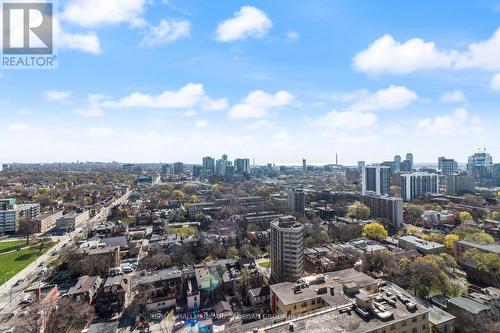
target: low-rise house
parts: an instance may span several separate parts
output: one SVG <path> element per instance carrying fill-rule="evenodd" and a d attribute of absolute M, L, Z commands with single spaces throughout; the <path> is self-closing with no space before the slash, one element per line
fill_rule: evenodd
<path fill-rule="evenodd" d="M 456 317 L 456 326 L 463 332 L 476 332 L 483 325 L 487 325 L 500 321 L 500 299 L 498 295 L 494 295 L 474 292 L 467 295 L 461 296 L 448 300 L 447 311 L 451 314 Z"/>
<path fill-rule="evenodd" d="M 116 275 L 118 276 L 108 277 L 104 284 L 99 291 L 96 298 L 96 311 L 99 315 L 104 316 L 108 316 L 123 311 L 127 295 L 130 289 L 129 280 L 123 275 Z"/>
<path fill-rule="evenodd" d="M 80 302 L 85 302 L 91 304 L 94 302 L 95 297 L 101 286 L 103 281 L 99 276 L 92 276 L 84 275 L 78 278 L 77 283 L 68 290 L 65 295 L 66 296 Z"/>
<path fill-rule="evenodd" d="M 431 254 L 438 254 L 444 251 L 444 246 L 445 245 L 430 241 L 426 241 L 414 236 L 409 235 L 405 236 L 399 237 L 399 246 L 405 249 L 410 249 L 408 250 L 414 249 L 424 255 Z"/>
<path fill-rule="evenodd" d="M 261 306 L 266 304 L 270 299 L 270 290 L 269 286 L 263 286 L 261 287 L 253 288 L 248 291 L 248 295 L 249 301 L 252 306 Z"/>
<path fill-rule="evenodd" d="M 154 311 L 163 310 L 169 308 L 176 308 L 178 299 L 182 298 L 182 272 L 176 269 L 164 269 L 161 270 L 149 272 L 140 278 L 138 286 L 138 289 L 141 294 L 145 295 L 146 299 L 146 309 L 149 311 Z"/>

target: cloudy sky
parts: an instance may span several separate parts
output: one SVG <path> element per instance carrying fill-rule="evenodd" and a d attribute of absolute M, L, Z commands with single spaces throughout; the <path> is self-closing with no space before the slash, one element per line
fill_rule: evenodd
<path fill-rule="evenodd" d="M 500 1 L 431 0 L 411 1 L 341 1 L 313 0 L 285 1 L 119 0 L 59 0 L 57 39 L 59 47 L 59 68 L 55 70 L 0 70 L 0 160 L 6 162 L 95 161 L 168 162 L 174 161 L 199 162 L 204 155 L 255 158 L 257 163 L 299 163 L 303 157 L 312 163 L 332 163 L 337 152 L 343 164 L 353 164 L 358 160 L 377 162 L 412 151 L 416 162 L 435 162 L 441 154 L 464 163 L 467 156 L 485 146 L 498 161 L 500 151 Z"/>

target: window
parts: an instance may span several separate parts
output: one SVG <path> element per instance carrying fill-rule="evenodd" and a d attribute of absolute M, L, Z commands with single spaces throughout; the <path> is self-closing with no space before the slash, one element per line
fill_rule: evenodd
<path fill-rule="evenodd" d="M 395 330 L 396 327 L 395 324 L 393 324 L 390 326 L 390 330 Z"/>
<path fill-rule="evenodd" d="M 417 318 L 415 317 L 413 318 L 412 319 L 412 323 L 415 323 L 417 320 Z"/>
<path fill-rule="evenodd" d="M 314 299 L 311 301 L 311 305 L 315 305 L 316 301 Z"/>
<path fill-rule="evenodd" d="M 302 303 L 302 307 L 305 308 L 303 307 L 307 307 L 307 302 L 303 302 L 305 303 Z"/>
<path fill-rule="evenodd" d="M 413 328 L 412 331 L 412 333 L 417 333 L 417 328 Z"/>
<path fill-rule="evenodd" d="M 426 324 L 422 325 L 422 330 L 426 330 L 426 325 L 424 325 Z"/>
<path fill-rule="evenodd" d="M 406 321 L 402 321 L 401 323 L 401 327 L 403 327 L 407 325 Z"/>

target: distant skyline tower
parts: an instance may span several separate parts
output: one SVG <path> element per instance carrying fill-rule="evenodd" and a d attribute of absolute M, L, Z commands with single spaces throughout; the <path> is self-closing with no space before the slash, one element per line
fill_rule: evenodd
<path fill-rule="evenodd" d="M 390 195 L 390 168 L 386 166 L 376 165 L 362 167 L 362 194 L 364 195 L 368 192 L 373 192 L 379 195 Z"/>
<path fill-rule="evenodd" d="M 303 159 L 302 162 L 303 172 L 307 172 L 307 163 L 306 159 Z"/>
<path fill-rule="evenodd" d="M 410 161 L 413 166 L 414 161 L 413 154 L 411 153 L 407 153 L 406 156 L 406 160 Z"/>
<path fill-rule="evenodd" d="M 394 158 L 395 168 L 395 172 L 400 172 L 400 166 L 402 159 L 400 155 L 396 155 Z"/>

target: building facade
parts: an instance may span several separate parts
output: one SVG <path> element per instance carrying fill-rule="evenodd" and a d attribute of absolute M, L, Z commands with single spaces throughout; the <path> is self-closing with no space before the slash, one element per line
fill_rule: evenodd
<path fill-rule="evenodd" d="M 391 227 L 397 230 L 401 229 L 403 222 L 403 200 L 400 198 L 385 196 L 381 196 L 373 194 L 368 193 L 367 195 L 363 195 L 361 198 L 362 203 L 370 208 L 371 213 L 371 217 L 375 218 L 388 220 L 390 223 L 390 227 Z"/>
<path fill-rule="evenodd" d="M 473 176 L 465 174 L 452 174 L 446 176 L 445 180 L 446 186 L 446 194 L 453 196 L 461 196 L 467 193 L 475 193 L 475 184 Z"/>
<path fill-rule="evenodd" d="M 438 193 L 438 175 L 434 174 L 420 172 L 414 173 L 401 175 L 401 195 L 404 201 L 412 201 L 417 198 L 424 194 L 431 193 Z"/>
<path fill-rule="evenodd" d="M 458 172 L 458 164 L 454 159 L 450 159 L 443 157 L 439 157 L 438 160 L 438 170 L 440 170 L 442 175 L 450 175 L 454 174 Z"/>
<path fill-rule="evenodd" d="M 274 282 L 295 281 L 301 277 L 304 271 L 304 226 L 296 221 L 293 216 L 279 218 L 271 223 L 271 234 L 270 238 L 271 250 L 271 278 Z"/>
<path fill-rule="evenodd" d="M 371 166 L 365 166 L 362 171 L 362 194 L 364 195 L 368 192 L 373 192 L 379 195 L 389 195 L 390 191 L 390 167 L 386 166 L 376 165 Z"/>
<path fill-rule="evenodd" d="M 288 208 L 290 211 L 295 212 L 300 214 L 304 214 L 305 210 L 305 194 L 303 190 L 301 189 L 291 189 L 293 190 L 289 190 L 287 194 Z"/>

